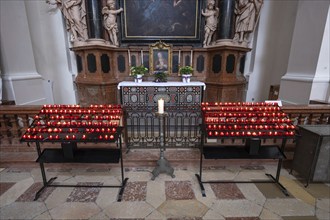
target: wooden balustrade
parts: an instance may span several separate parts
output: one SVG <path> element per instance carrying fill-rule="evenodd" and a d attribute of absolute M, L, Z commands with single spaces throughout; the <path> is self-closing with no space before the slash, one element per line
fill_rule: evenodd
<path fill-rule="evenodd" d="M 24 152 L 33 152 L 35 151 L 34 147 L 27 148 L 25 143 L 20 143 L 19 140 L 21 136 L 32 122 L 34 115 L 38 113 L 42 106 L 27 106 L 7 105 L 5 106 L 0 106 L 0 148 L 1 162 L 4 162 L 6 156 L 7 155 L 3 153 L 17 152 L 15 153 Z M 295 125 L 308 124 L 330 124 L 330 105 L 293 105 L 291 106 L 283 106 L 282 108 L 285 113 L 292 119 Z M 290 140 L 287 146 L 286 154 L 287 154 L 289 160 L 292 159 L 295 145 L 294 141 Z"/>

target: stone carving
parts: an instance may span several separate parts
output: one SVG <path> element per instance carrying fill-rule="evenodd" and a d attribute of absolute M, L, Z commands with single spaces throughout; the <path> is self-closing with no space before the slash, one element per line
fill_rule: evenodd
<path fill-rule="evenodd" d="M 213 0 L 208 0 L 207 3 L 207 9 L 206 7 L 205 11 L 202 11 L 202 15 L 206 17 L 205 32 L 204 40 L 203 44 L 204 48 L 205 46 L 209 46 L 211 44 L 212 38 L 217 27 L 219 12 L 219 8 L 217 7 L 215 7 L 215 1 Z"/>
<path fill-rule="evenodd" d="M 249 34 L 253 32 L 255 28 L 257 22 L 259 18 L 261 7 L 263 3 L 263 0 L 236 0 L 235 7 L 236 23 L 235 28 L 235 32 L 234 41 L 238 41 L 240 43 L 244 42 L 248 42 L 249 36 Z"/>
<path fill-rule="evenodd" d="M 117 36 L 118 30 L 118 28 L 116 20 L 116 15 L 122 12 L 123 10 L 123 8 L 121 8 L 117 10 L 115 10 L 115 0 L 107 0 L 107 6 L 103 7 L 102 9 L 102 13 L 104 17 L 104 27 L 107 31 L 109 35 L 111 45 L 117 46 L 119 45 Z"/>
<path fill-rule="evenodd" d="M 61 10 L 66 22 L 66 26 L 67 30 L 71 33 L 71 40 L 72 42 L 79 41 L 83 41 L 87 39 L 88 38 L 87 34 L 86 15 L 85 5 L 84 0 L 46 0 L 47 3 L 53 5 L 57 5 Z"/>

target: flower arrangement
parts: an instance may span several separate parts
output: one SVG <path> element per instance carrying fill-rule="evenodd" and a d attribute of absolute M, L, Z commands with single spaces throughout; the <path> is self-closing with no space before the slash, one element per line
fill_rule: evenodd
<path fill-rule="evenodd" d="M 193 68 L 190 66 L 183 66 L 185 67 L 181 67 L 179 70 L 179 74 L 182 75 L 192 75 L 193 71 Z"/>
<path fill-rule="evenodd" d="M 130 76 L 132 76 L 136 77 L 136 76 L 140 75 L 142 76 L 148 72 L 148 68 L 147 68 L 142 65 L 138 66 L 132 66 L 130 70 Z"/>
<path fill-rule="evenodd" d="M 162 71 L 156 71 L 154 72 L 155 82 L 167 82 L 167 73 Z"/>

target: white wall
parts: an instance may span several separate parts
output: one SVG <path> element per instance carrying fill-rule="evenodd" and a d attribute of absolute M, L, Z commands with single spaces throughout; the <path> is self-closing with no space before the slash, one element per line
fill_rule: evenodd
<path fill-rule="evenodd" d="M 280 0 L 276 1 L 264 1 L 257 30 L 255 31 L 251 46 L 253 49 L 247 56 L 245 71 L 245 75 L 248 79 L 248 89 L 246 99 L 246 101 L 263 101 L 268 99 L 270 86 L 280 84 L 281 77 L 286 73 L 292 38 L 298 1 L 293 1 Z"/>
<path fill-rule="evenodd" d="M 62 104 L 74 104 L 76 103 L 73 85 L 73 78 L 72 76 L 76 74 L 76 67 L 75 63 L 71 63 L 73 52 L 70 51 L 68 37 L 63 21 L 61 11 L 54 6 L 47 4 L 43 1 L 26 1 L 25 3 L 28 16 L 28 20 L 31 36 L 34 54 L 36 58 L 36 65 L 38 72 L 42 75 L 45 80 L 44 82 L 45 90 L 49 95 L 53 103 Z"/>
<path fill-rule="evenodd" d="M 1 56 L 3 87 L 3 93 L 4 99 L 13 100 L 19 105 L 32 104 L 58 103 L 61 104 L 76 104 L 75 93 L 73 86 L 73 77 L 75 73 L 75 66 L 73 53 L 69 51 L 69 47 L 66 30 L 63 24 L 61 13 L 56 7 L 49 5 L 44 1 L 27 1 L 20 0 L 16 1 L 0 1 L 0 24 L 1 29 L 0 34 Z"/>
<path fill-rule="evenodd" d="M 3 83 L 3 98 L 9 100 L 15 100 L 17 104 L 41 104 L 45 102 L 45 98 L 42 85 L 42 77 L 37 73 L 33 53 L 31 42 L 30 33 L 27 23 L 24 1 L 0 1 L 0 23 L 1 29 L 0 34 L 1 56 L 2 73 Z"/>
<path fill-rule="evenodd" d="M 310 100 L 316 100 L 325 102 L 330 103 L 330 72 L 329 66 L 330 58 L 329 53 L 330 49 L 329 44 L 330 34 L 329 36 L 330 28 L 329 30 L 330 16 L 330 8 L 328 11 L 327 20 L 324 33 L 319 56 L 315 75 L 313 82 L 310 98 Z"/>
<path fill-rule="evenodd" d="M 292 42 L 291 46 L 288 66 L 286 74 L 282 77 L 280 87 L 281 85 L 279 97 L 284 103 L 295 104 L 308 104 L 310 98 L 313 81 L 315 75 L 320 53 L 329 6 L 329 1 L 299 1 Z"/>

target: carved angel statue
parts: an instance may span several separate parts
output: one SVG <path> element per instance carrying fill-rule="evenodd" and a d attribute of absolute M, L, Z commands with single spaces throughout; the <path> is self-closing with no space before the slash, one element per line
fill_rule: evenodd
<path fill-rule="evenodd" d="M 219 8 L 217 7 L 215 7 L 215 1 L 213 0 L 208 0 L 207 5 L 207 9 L 206 7 L 205 11 L 202 11 L 202 15 L 206 17 L 205 32 L 204 40 L 203 45 L 206 46 L 210 45 L 212 38 L 217 27 L 219 12 Z"/>
<path fill-rule="evenodd" d="M 118 29 L 117 23 L 116 20 L 116 15 L 122 12 L 123 10 L 123 8 L 121 8 L 117 10 L 115 10 L 115 0 L 107 0 L 107 6 L 106 6 L 102 8 L 102 13 L 104 16 L 104 27 L 107 31 L 109 35 L 110 41 L 112 45 L 117 46 L 119 45 L 117 37 Z"/>
<path fill-rule="evenodd" d="M 235 7 L 236 22 L 235 31 L 234 41 L 243 42 L 247 42 L 249 37 L 249 34 L 253 32 L 255 28 L 257 22 L 259 18 L 261 7 L 263 3 L 263 0 L 236 0 Z"/>
<path fill-rule="evenodd" d="M 67 30 L 71 33 L 71 41 L 82 41 L 88 39 L 87 35 L 86 14 L 84 0 L 46 0 L 46 3 L 53 5 L 57 5 L 61 10 L 66 22 L 66 26 Z"/>

